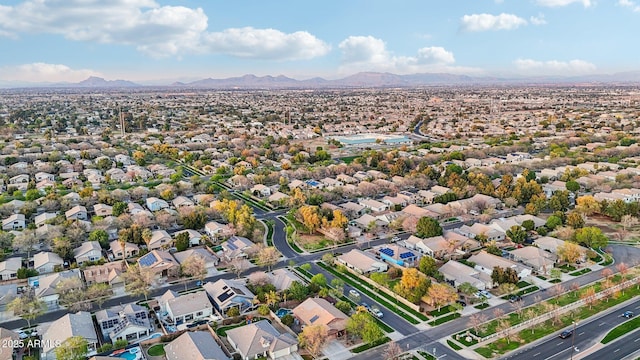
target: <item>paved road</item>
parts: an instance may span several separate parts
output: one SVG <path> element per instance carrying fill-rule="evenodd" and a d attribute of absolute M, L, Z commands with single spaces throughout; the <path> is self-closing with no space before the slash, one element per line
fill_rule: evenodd
<path fill-rule="evenodd" d="M 564 339 L 559 338 L 557 334 L 533 346 L 523 350 L 514 352 L 501 359 L 530 359 L 535 360 L 552 359 L 567 359 L 571 358 L 572 352 L 571 353 L 572 345 L 580 351 L 584 351 L 598 343 L 609 331 L 628 320 L 620 316 L 623 312 L 629 310 L 639 314 L 640 306 L 640 299 L 621 307 L 616 307 L 589 319 L 577 324 L 574 336 Z M 618 347 L 623 345 L 619 342 L 605 346 L 612 352 L 611 348 Z M 640 343 L 634 343 L 636 351 L 640 348 Z M 607 357 L 601 357 L 600 359 L 607 359 Z M 616 359 L 622 358 L 615 355 Z"/>
<path fill-rule="evenodd" d="M 416 327 L 398 315 L 357 290 L 347 284 L 344 285 L 345 293 L 352 289 L 358 291 L 361 297 L 361 302 L 365 302 L 369 305 L 376 305 L 380 308 L 384 315 L 382 321 L 403 335 L 408 335 L 419 331 Z M 312 263 L 312 272 L 316 274 L 321 273 L 326 277 L 328 284 L 336 277 L 329 272 L 319 266 L 315 263 Z"/>
<path fill-rule="evenodd" d="M 638 358 L 640 351 L 640 329 L 636 329 L 636 330 L 615 342 L 581 359 L 584 360 L 599 360 L 616 358 L 614 359 L 627 359 L 632 360 Z"/>

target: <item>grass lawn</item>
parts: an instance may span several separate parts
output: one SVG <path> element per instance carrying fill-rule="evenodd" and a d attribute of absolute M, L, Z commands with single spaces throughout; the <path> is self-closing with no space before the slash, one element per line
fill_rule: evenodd
<path fill-rule="evenodd" d="M 561 271 L 566 273 L 575 271 L 577 269 L 573 266 L 568 264 L 563 264 L 563 265 L 558 267 Z"/>
<path fill-rule="evenodd" d="M 620 325 L 611 330 L 601 341 L 601 343 L 606 344 L 640 327 L 640 316 L 639 318 L 635 318 Z"/>
<path fill-rule="evenodd" d="M 554 283 L 554 284 L 562 282 L 562 280 L 560 279 L 553 279 L 548 282 L 553 283 Z"/>
<path fill-rule="evenodd" d="M 468 347 L 477 344 L 478 342 L 475 337 L 469 335 L 470 341 L 467 341 L 467 331 L 464 331 L 453 336 L 453 338 L 460 343 Z"/>
<path fill-rule="evenodd" d="M 428 360 L 437 360 L 434 356 L 424 351 L 418 351 L 419 354 L 424 358 Z"/>
<path fill-rule="evenodd" d="M 521 289 L 527 287 L 531 285 L 531 284 L 525 281 L 520 281 L 516 284 L 517 286 L 517 287 Z"/>
<path fill-rule="evenodd" d="M 430 315 L 434 317 L 436 317 L 449 313 L 454 310 L 450 307 L 452 306 L 447 305 L 440 308 L 440 310 L 437 309 L 430 312 Z"/>
<path fill-rule="evenodd" d="M 458 344 L 451 340 L 447 340 L 447 344 L 453 349 L 456 350 L 461 350 L 462 348 L 462 347 L 458 345 Z"/>
<path fill-rule="evenodd" d="M 381 345 L 390 341 L 391 339 L 388 337 L 383 337 L 373 342 L 364 344 L 357 347 L 351 350 L 351 352 L 355 353 L 359 353 L 367 350 L 374 347 Z"/>
<path fill-rule="evenodd" d="M 441 317 L 433 321 L 429 322 L 429 325 L 434 326 L 436 326 L 455 319 L 459 318 L 461 315 L 460 313 L 454 312 L 456 313 L 452 313 L 443 317 Z"/>
<path fill-rule="evenodd" d="M 150 356 L 160 356 L 165 355 L 165 353 L 164 346 L 161 344 L 156 344 L 149 348 L 147 351 Z"/>
<path fill-rule="evenodd" d="M 474 306 L 474 308 L 481 310 L 485 309 L 491 306 L 487 303 L 484 303 Z"/>
<path fill-rule="evenodd" d="M 537 277 L 542 280 L 547 280 L 547 278 L 541 275 L 538 275 Z"/>
<path fill-rule="evenodd" d="M 536 291 L 539 290 L 539 287 L 535 286 L 531 286 L 531 287 L 526 288 L 518 292 L 517 295 L 523 296 L 523 295 L 531 293 Z"/>
<path fill-rule="evenodd" d="M 267 226 L 267 238 L 266 236 L 268 246 L 273 246 L 273 233 L 274 231 L 273 226 L 273 222 L 270 220 L 266 220 L 265 222 Z"/>
<path fill-rule="evenodd" d="M 569 273 L 569 275 L 574 276 L 579 276 L 585 274 L 592 271 L 591 270 L 590 268 L 585 268 L 581 270 L 575 272 Z"/>

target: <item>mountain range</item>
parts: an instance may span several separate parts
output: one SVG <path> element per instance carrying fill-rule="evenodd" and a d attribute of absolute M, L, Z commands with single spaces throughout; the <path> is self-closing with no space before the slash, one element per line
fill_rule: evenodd
<path fill-rule="evenodd" d="M 344 78 L 329 80 L 318 77 L 304 80 L 299 80 L 283 76 L 257 76 L 249 74 L 243 76 L 217 79 L 209 78 L 188 82 L 176 82 L 165 85 L 153 85 L 154 88 L 216 89 L 284 89 L 347 88 L 406 87 L 434 86 L 507 85 L 544 85 L 607 84 L 640 84 L 640 72 L 629 72 L 609 74 L 574 76 L 507 77 L 487 76 L 482 77 L 444 73 L 427 73 L 400 75 L 390 73 L 368 72 L 361 72 Z M 108 80 L 98 77 L 91 77 L 78 83 L 30 84 L 0 83 L 0 87 L 10 88 L 15 87 L 97 88 L 132 88 L 145 86 L 128 80 Z"/>

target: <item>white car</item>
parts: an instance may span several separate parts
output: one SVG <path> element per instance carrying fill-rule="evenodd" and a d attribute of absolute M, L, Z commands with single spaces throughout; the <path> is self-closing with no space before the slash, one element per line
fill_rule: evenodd
<path fill-rule="evenodd" d="M 489 292 L 485 290 L 481 290 L 480 292 L 479 290 L 479 293 L 489 299 L 490 298 L 492 297 L 491 293 L 489 293 Z"/>
<path fill-rule="evenodd" d="M 372 314 L 378 318 L 383 318 L 383 313 L 378 308 L 372 307 L 374 308 L 370 308 L 369 310 Z"/>
<path fill-rule="evenodd" d="M 349 291 L 349 295 L 355 298 L 360 298 L 360 296 L 359 292 L 353 289 L 350 289 Z"/>
<path fill-rule="evenodd" d="M 394 236 L 391 240 L 392 242 L 396 242 L 400 240 L 400 237 L 396 236 Z"/>

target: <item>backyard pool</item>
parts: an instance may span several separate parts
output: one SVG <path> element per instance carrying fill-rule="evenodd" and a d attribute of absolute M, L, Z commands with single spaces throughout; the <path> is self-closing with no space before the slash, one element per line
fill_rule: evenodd
<path fill-rule="evenodd" d="M 280 318 L 284 317 L 285 315 L 292 314 L 292 310 L 291 309 L 281 308 L 277 310 L 275 314 L 276 314 L 277 317 Z"/>
<path fill-rule="evenodd" d="M 117 355 L 117 358 L 132 360 L 142 359 L 142 356 L 140 347 L 134 347 Z"/>

